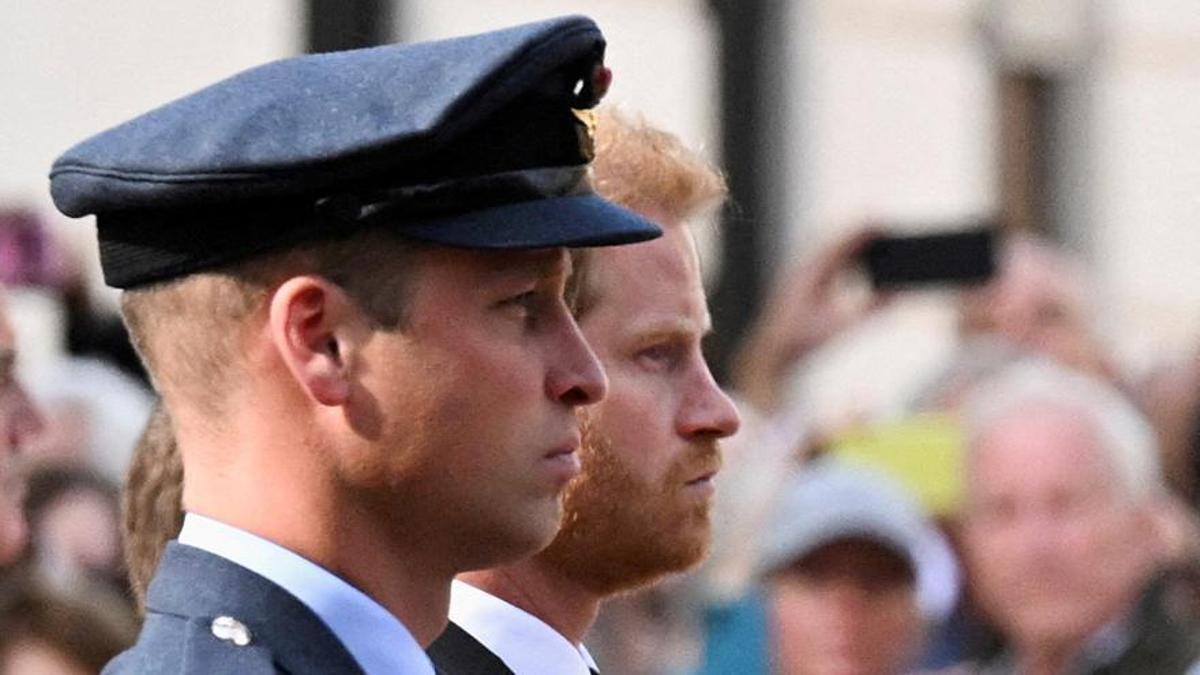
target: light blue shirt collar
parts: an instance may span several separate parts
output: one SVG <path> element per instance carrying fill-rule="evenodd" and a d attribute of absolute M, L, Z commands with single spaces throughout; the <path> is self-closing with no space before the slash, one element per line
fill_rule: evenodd
<path fill-rule="evenodd" d="M 178 539 L 180 543 L 195 547 L 226 559 L 268 579 L 293 595 L 317 615 L 330 629 L 367 675 L 435 675 L 432 664 L 412 635 L 398 619 L 369 597 L 343 580 L 316 564 L 276 544 L 240 529 L 198 514 L 187 513 Z"/>

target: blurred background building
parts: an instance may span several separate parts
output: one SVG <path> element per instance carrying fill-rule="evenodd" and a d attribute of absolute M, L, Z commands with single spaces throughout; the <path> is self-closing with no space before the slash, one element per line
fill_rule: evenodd
<path fill-rule="evenodd" d="M 1020 296 L 1028 313 L 1072 312 L 1069 317 L 1023 315 L 1028 326 L 1066 325 L 1099 361 L 1091 364 L 1138 404 L 1158 433 L 1167 482 L 1195 506 L 1200 488 L 1200 230 L 1193 221 L 1200 209 L 1200 19 L 1195 0 L 578 0 L 153 0 L 11 2 L 2 5 L 7 29 L 0 48 L 0 277 L 18 336 L 24 378 L 44 413 L 45 430 L 28 450 L 45 464 L 30 476 L 28 561 L 47 567 L 55 582 L 88 576 L 109 586 L 122 575 L 110 539 L 78 536 L 81 530 L 115 532 L 113 495 L 153 399 L 115 316 L 115 293 L 101 284 L 92 222 L 63 219 L 50 204 L 46 175 L 53 159 L 71 143 L 251 65 L 297 54 L 458 35 L 568 13 L 594 16 L 609 39 L 607 59 L 616 77 L 606 101 L 647 117 L 725 168 L 733 197 L 703 230 L 702 246 L 716 331 L 710 345 L 714 370 L 728 383 L 733 356 L 779 274 L 867 222 L 899 232 L 939 231 L 992 217 L 1007 231 L 1040 235 L 1067 255 L 1061 259 L 1026 241 L 1014 248 L 1011 287 L 975 301 L 997 304 L 1001 295 Z M 770 497 L 765 480 L 853 420 L 883 424 L 864 435 L 842 437 L 843 446 L 884 448 L 926 488 L 955 488 L 960 431 L 904 413 L 952 410 L 962 393 L 1012 357 L 968 339 L 1006 327 L 964 324 L 981 309 L 951 291 L 905 293 L 808 356 L 791 377 L 783 419 L 758 419 L 748 402 L 742 434 L 733 441 L 721 493 L 734 508 L 718 526 L 709 584 L 719 587 L 722 570 L 744 571 L 747 529 L 761 535 L 757 511 Z M 698 665 L 702 647 L 663 615 L 699 615 L 684 589 L 669 587 L 611 612 L 639 637 L 628 644 L 673 644 L 674 661 L 655 660 L 644 672 L 680 672 Z M 1178 554 L 1200 569 L 1200 519 L 1181 505 Z M 33 586 L 2 595 L 13 608 L 43 592 Z M 931 468 L 937 440 L 948 448 L 941 475 Z M 954 520 L 953 505 L 928 510 L 940 520 Z M 635 672 L 640 651 L 632 649 L 622 672 Z"/>
<path fill-rule="evenodd" d="M 10 31 L 0 47 L 0 91 L 0 210 L 28 209 L 46 222 L 91 280 L 97 279 L 92 227 L 57 217 L 48 200 L 45 174 L 54 156 L 80 138 L 249 65 L 303 52 L 452 35 L 570 12 L 592 14 L 607 33 L 616 81 L 610 99 L 679 134 L 727 167 L 734 195 L 706 254 L 718 327 L 713 353 L 720 371 L 779 264 L 866 217 L 908 229 L 932 229 L 998 213 L 1005 226 L 1043 232 L 1081 254 L 1094 271 L 1096 296 L 1113 346 L 1134 369 L 1190 347 L 1197 333 L 1200 236 L 1192 222 L 1200 202 L 1200 110 L 1200 16 L 1191 0 L 545 0 L 304 0 L 123 2 L 119 6 L 60 0 L 49 3 L 5 3 Z M 952 321 L 942 298 L 927 294 L 907 301 L 823 356 L 806 384 L 820 406 L 885 408 L 913 387 L 915 374 L 941 358 L 951 341 Z M 20 329 L 51 336 L 61 331 L 61 321 L 32 308 Z M 30 361 L 49 357 L 56 339 L 24 339 Z M 827 386 L 869 373 L 870 390 Z M 109 304 L 111 295 L 93 281 L 86 292 Z"/>

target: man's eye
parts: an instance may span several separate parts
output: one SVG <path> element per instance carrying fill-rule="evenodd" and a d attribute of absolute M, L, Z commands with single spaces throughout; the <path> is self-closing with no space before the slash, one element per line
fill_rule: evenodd
<path fill-rule="evenodd" d="M 529 291 L 513 296 L 501 302 L 500 307 L 505 314 L 524 323 L 528 327 L 534 327 L 539 324 L 551 305 L 550 297 L 536 289 Z"/>
<path fill-rule="evenodd" d="M 499 306 L 506 308 L 529 309 L 535 305 L 537 300 L 537 293 L 533 289 L 525 292 L 512 296 L 500 302 Z"/>
<path fill-rule="evenodd" d="M 660 368 L 672 366 L 678 359 L 678 348 L 670 344 L 660 344 L 647 347 L 639 351 L 637 355 L 639 360 L 649 365 Z"/>

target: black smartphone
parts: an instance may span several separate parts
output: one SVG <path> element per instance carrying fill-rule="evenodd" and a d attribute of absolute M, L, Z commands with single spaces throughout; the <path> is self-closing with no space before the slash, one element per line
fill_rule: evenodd
<path fill-rule="evenodd" d="M 900 289 L 930 286 L 967 286 L 984 284 L 994 275 L 996 266 L 996 228 L 987 222 L 967 228 L 916 235 L 884 235 L 869 243 L 863 253 L 863 262 L 873 287 L 881 289 Z"/>

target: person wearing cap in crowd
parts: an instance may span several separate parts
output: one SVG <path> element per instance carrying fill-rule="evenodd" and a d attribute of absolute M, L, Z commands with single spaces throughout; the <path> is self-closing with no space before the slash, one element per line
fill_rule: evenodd
<path fill-rule="evenodd" d="M 429 650 L 437 667 L 447 673 L 586 675 L 599 669 L 582 643 L 603 601 L 699 563 L 708 545 L 713 482 L 721 461 L 718 440 L 735 433 L 740 420 L 731 401 L 713 380 L 700 345 L 711 326 L 694 239 L 687 222 L 726 194 L 722 177 L 671 134 L 610 110 L 598 115 L 595 178 L 601 193 L 661 224 L 665 236 L 652 242 L 588 252 L 577 269 L 575 311 L 584 334 L 609 374 L 610 388 L 607 399 L 583 411 L 583 474 L 565 491 L 563 527 L 548 548 L 525 560 L 459 576 L 452 591 L 449 628 Z"/>
<path fill-rule="evenodd" d="M 963 552 L 980 609 L 1002 634 L 1005 649 L 980 670 L 989 674 L 1074 675 L 1200 672 L 1200 631 L 1194 615 L 1171 591 L 1166 533 L 1162 528 L 1169 503 L 1151 428 L 1140 412 L 1111 384 L 1044 358 L 1028 358 L 1014 363 L 985 382 L 967 400 L 965 416 L 967 448 L 963 469 L 966 498 L 962 514 Z"/>
<path fill-rule="evenodd" d="M 914 498 L 890 476 L 865 464 L 829 457 L 814 461 L 785 480 L 765 534 L 757 569 L 762 586 L 757 596 L 717 617 L 711 624 L 702 673 L 738 673 L 898 675 L 916 666 L 924 641 L 924 630 L 932 608 L 927 600 L 940 559 L 953 554 L 922 513 Z"/>
<path fill-rule="evenodd" d="M 20 557 L 25 548 L 28 537 L 28 528 L 22 506 L 26 483 L 19 467 L 19 456 L 22 446 L 42 428 L 41 414 L 33 403 L 17 375 L 17 351 L 15 335 L 9 320 L 7 306 L 0 285 L 0 569 L 12 564 Z"/>
<path fill-rule="evenodd" d="M 246 71 L 87 140 L 57 159 L 51 173 L 51 195 L 67 216 L 97 215 L 102 269 L 109 284 L 123 289 L 122 313 L 160 393 L 183 461 L 185 522 L 177 542 L 169 544 L 147 593 L 147 617 L 138 643 L 111 663 L 107 672 L 429 673 L 433 668 L 422 650 L 445 626 L 453 575 L 519 558 L 543 547 L 559 528 L 561 490 L 579 471 L 576 408 L 602 399 L 608 381 L 570 314 L 563 292 L 571 264 L 566 247 L 630 243 L 661 234 L 655 225 L 594 195 L 588 180 L 592 128 L 590 111 L 608 86 L 601 32 L 588 18 L 567 17 L 464 38 L 293 58 Z"/>

